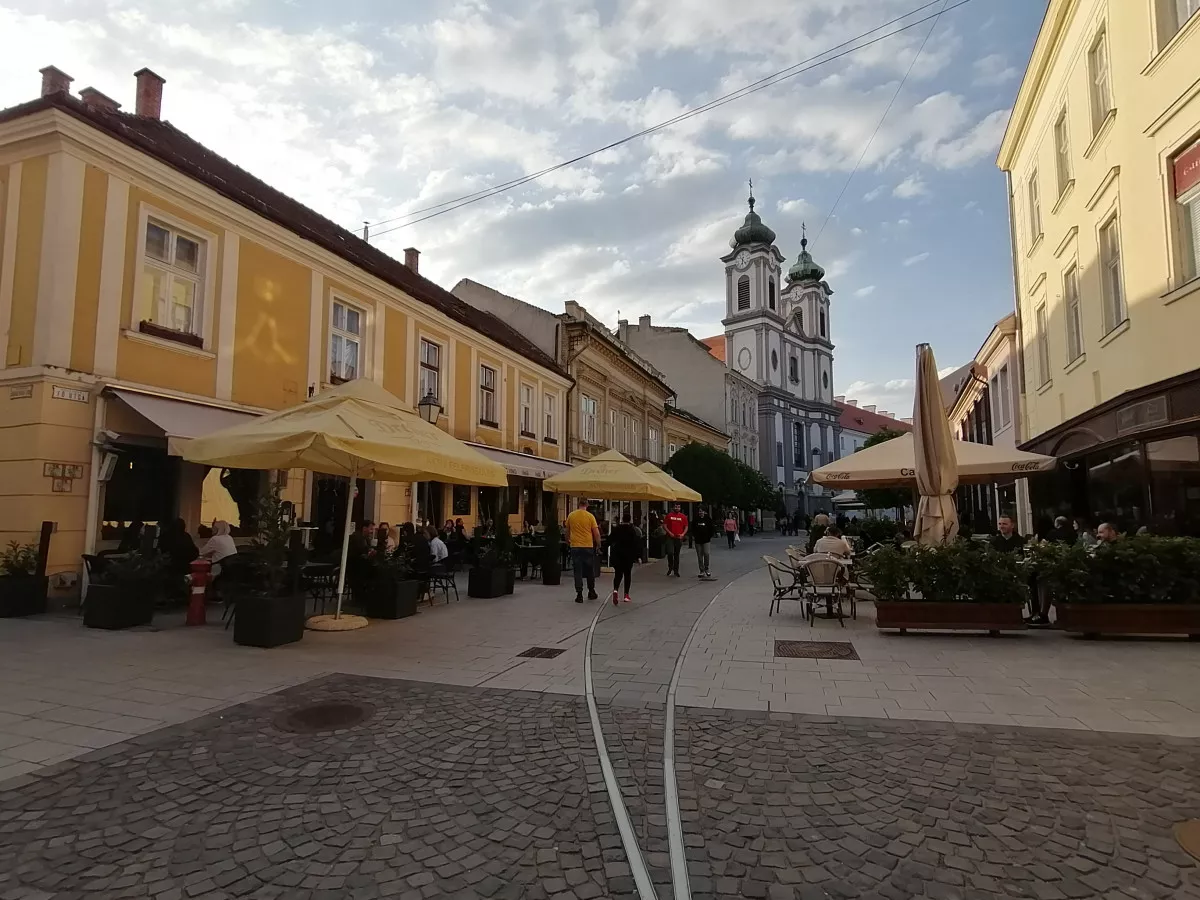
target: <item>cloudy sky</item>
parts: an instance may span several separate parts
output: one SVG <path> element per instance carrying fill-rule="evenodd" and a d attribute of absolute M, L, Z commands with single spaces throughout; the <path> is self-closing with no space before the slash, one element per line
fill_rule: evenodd
<path fill-rule="evenodd" d="M 746 181 L 753 177 L 759 209 L 789 260 L 797 255 L 802 221 L 834 291 L 837 392 L 908 414 L 915 343 L 929 340 L 943 369 L 966 361 L 1012 303 L 1004 181 L 993 160 L 1046 0 L 974 0 L 941 16 L 920 55 L 930 21 L 835 59 L 827 51 L 921 6 L 924 0 L 547 0 L 194 0 L 187 4 L 118 0 L 0 0 L 0 108 L 37 95 L 40 68 L 49 63 L 133 107 L 133 71 L 147 65 L 165 77 L 163 117 L 237 163 L 349 228 L 370 220 L 377 244 L 395 255 L 410 244 L 422 249 L 422 272 L 448 287 L 468 276 L 553 310 L 576 298 L 607 323 L 650 313 L 656 322 L 687 326 L 700 337 L 720 332 L 724 306 L 722 256 L 745 211 Z M 426 209 L 592 151 L 814 56 L 807 72 L 489 199 L 413 224 Z M 875 37 L 958 2 L 938 0 Z M 864 157 L 864 149 L 910 66 L 912 71 Z M 830 218 L 830 212 L 861 156 L 863 161 Z"/>

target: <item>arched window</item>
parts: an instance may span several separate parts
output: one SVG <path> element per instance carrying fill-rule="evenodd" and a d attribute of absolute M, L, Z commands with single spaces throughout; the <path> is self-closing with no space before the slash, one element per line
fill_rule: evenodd
<path fill-rule="evenodd" d="M 820 336 L 824 338 L 826 335 L 826 329 L 827 325 L 826 320 L 826 315 L 824 309 L 821 309 L 819 315 L 819 320 Z"/>
<path fill-rule="evenodd" d="M 769 280 L 769 306 L 770 310 L 776 310 L 776 284 L 773 278 Z"/>
<path fill-rule="evenodd" d="M 748 310 L 750 307 L 750 280 L 748 276 L 744 275 L 739 278 L 737 288 L 737 306 L 738 310 Z"/>

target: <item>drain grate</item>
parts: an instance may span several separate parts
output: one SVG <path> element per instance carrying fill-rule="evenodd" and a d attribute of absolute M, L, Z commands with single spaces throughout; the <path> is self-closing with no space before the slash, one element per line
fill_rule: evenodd
<path fill-rule="evenodd" d="M 775 641 L 774 654 L 775 658 L 822 659 L 853 660 L 860 659 L 852 644 L 848 642 Z"/>
<path fill-rule="evenodd" d="M 308 734 L 335 731 L 353 727 L 366 721 L 374 715 L 376 709 L 368 704 L 332 701 L 311 704 L 286 711 L 275 718 L 275 723 L 281 730 Z"/>
<path fill-rule="evenodd" d="M 516 655 L 520 658 L 554 659 L 565 652 L 565 648 L 555 648 L 533 647 Z"/>

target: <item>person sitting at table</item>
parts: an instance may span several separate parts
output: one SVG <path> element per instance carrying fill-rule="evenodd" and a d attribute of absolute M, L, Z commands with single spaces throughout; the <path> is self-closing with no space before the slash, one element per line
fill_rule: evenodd
<path fill-rule="evenodd" d="M 1026 542 L 1024 537 L 1016 532 L 1012 517 L 1002 514 L 997 521 L 998 533 L 989 539 L 989 543 L 993 550 L 1004 553 L 1011 553 L 1018 552 L 1024 548 Z"/>
<path fill-rule="evenodd" d="M 848 558 L 854 554 L 850 545 L 842 535 L 841 529 L 835 525 L 830 525 L 814 544 L 813 553 L 822 553 L 844 558 Z"/>
<path fill-rule="evenodd" d="M 431 560 L 432 564 L 437 565 L 442 563 L 448 558 L 449 554 L 447 546 L 434 528 L 430 527 L 426 532 Z"/>
<path fill-rule="evenodd" d="M 145 526 L 141 520 L 133 520 L 123 531 L 117 551 L 119 553 L 130 553 L 140 549 L 142 534 Z"/>
<path fill-rule="evenodd" d="M 167 557 L 168 570 L 174 575 L 187 575 L 191 561 L 196 559 L 199 553 L 194 541 L 186 529 L 186 524 L 182 518 L 177 518 L 166 523 L 161 530 L 158 540 L 158 550 Z"/>
<path fill-rule="evenodd" d="M 467 539 L 465 533 L 465 528 L 463 520 L 459 518 L 454 519 L 453 534 L 458 541 L 465 545 Z"/>
<path fill-rule="evenodd" d="M 237 554 L 237 548 L 231 535 L 231 527 L 229 523 L 219 519 L 212 525 L 212 536 L 199 551 L 199 556 L 212 560 L 211 574 L 214 579 L 221 571 L 221 561 L 229 557 Z"/>
<path fill-rule="evenodd" d="M 390 530 L 390 525 L 386 522 L 380 522 L 375 532 L 374 548 L 378 553 L 386 552 L 388 535 Z"/>
<path fill-rule="evenodd" d="M 388 554 L 394 553 L 400 543 L 400 530 L 397 526 L 393 525 L 389 527 L 385 544 L 385 549 Z"/>

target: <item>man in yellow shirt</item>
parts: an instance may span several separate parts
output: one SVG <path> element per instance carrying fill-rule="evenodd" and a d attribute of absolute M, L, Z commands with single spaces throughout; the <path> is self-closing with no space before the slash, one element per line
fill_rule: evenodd
<path fill-rule="evenodd" d="M 572 561 L 576 593 L 575 603 L 583 603 L 582 588 L 585 575 L 588 585 L 588 599 L 596 600 L 598 595 L 595 590 L 595 555 L 601 543 L 601 539 L 597 521 L 587 508 L 588 501 L 581 497 L 578 502 L 578 508 L 568 516 L 566 522 L 568 539 Z"/>

